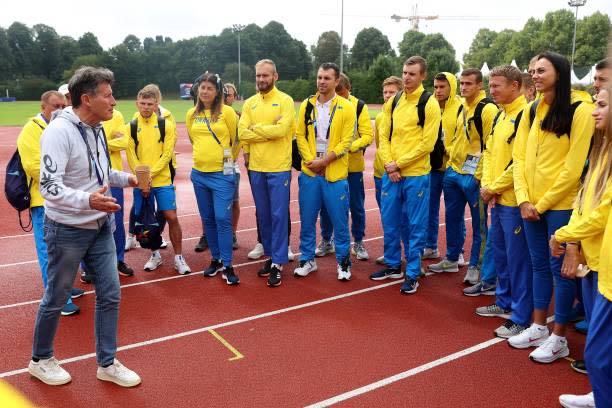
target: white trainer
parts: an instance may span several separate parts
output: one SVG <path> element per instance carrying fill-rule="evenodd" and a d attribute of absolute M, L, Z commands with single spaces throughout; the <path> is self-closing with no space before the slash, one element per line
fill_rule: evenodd
<path fill-rule="evenodd" d="M 514 348 L 521 349 L 542 345 L 549 337 L 549 331 L 547 327 L 543 328 L 539 327 L 538 328 L 535 323 L 528 328 L 519 334 L 508 339 L 509 345 Z"/>
<path fill-rule="evenodd" d="M 479 282 L 480 278 L 480 269 L 477 267 L 473 266 L 469 266 L 464 277 L 463 281 L 464 283 L 468 283 L 471 285 L 475 285 Z"/>
<path fill-rule="evenodd" d="M 295 255 L 292 251 L 290 246 L 288 246 L 288 261 L 292 262 L 293 261 L 295 260 Z"/>
<path fill-rule="evenodd" d="M 458 265 L 459 267 L 463 267 L 469 264 L 465 261 L 463 253 L 460 253 L 459 257 L 458 258 Z"/>
<path fill-rule="evenodd" d="M 335 253 L 335 245 L 333 239 L 329 240 L 329 241 L 322 239 L 317 246 L 315 250 L 315 256 L 318 257 L 322 257 L 328 254 Z"/>
<path fill-rule="evenodd" d="M 58 360 L 53 357 L 46 359 L 41 359 L 37 362 L 30 360 L 28 367 L 28 372 L 33 376 L 37 378 L 44 383 L 50 385 L 60 385 L 65 384 L 71 381 L 71 377 L 69 373 L 60 366 Z"/>
<path fill-rule="evenodd" d="M 258 259 L 264 255 L 264 249 L 262 244 L 258 242 L 252 250 L 248 253 L 247 257 L 254 260 Z"/>
<path fill-rule="evenodd" d="M 128 251 L 137 247 L 137 240 L 135 235 L 129 234 L 126 240 L 125 249 L 125 251 Z"/>
<path fill-rule="evenodd" d="M 308 260 L 304 261 L 300 261 L 299 265 L 294 271 L 294 276 L 301 277 L 306 277 L 308 274 L 317 270 L 317 265 L 315 261 L 316 260 Z"/>
<path fill-rule="evenodd" d="M 369 259 L 369 255 L 363 243 L 363 241 L 355 241 L 351 248 L 351 253 L 359 260 L 367 260 Z"/>
<path fill-rule="evenodd" d="M 182 255 L 175 255 L 174 264 L 174 268 L 179 274 L 183 275 L 191 273 L 191 270 L 187 263 Z"/>
<path fill-rule="evenodd" d="M 593 392 L 591 392 L 585 395 L 580 395 L 564 394 L 559 397 L 559 402 L 562 407 L 567 408 L 595 408 L 595 404 Z"/>
<path fill-rule="evenodd" d="M 133 387 L 141 383 L 141 378 L 133 371 L 124 366 L 115 358 L 113 364 L 107 367 L 98 367 L 97 372 L 97 379 L 105 381 L 109 381 L 124 387 Z"/>
<path fill-rule="evenodd" d="M 337 271 L 338 275 L 337 278 L 339 281 L 349 281 L 351 278 L 351 266 L 348 264 L 343 267 L 340 263 L 337 267 Z"/>
<path fill-rule="evenodd" d="M 563 358 L 569 356 L 569 350 L 567 342 L 565 338 L 553 334 L 529 355 L 531 360 L 540 363 L 551 363 L 560 358 Z"/>
<path fill-rule="evenodd" d="M 160 249 L 166 249 L 168 247 L 168 243 L 162 236 L 162 241 L 160 245 Z"/>
<path fill-rule="evenodd" d="M 161 257 L 157 252 L 153 252 L 150 257 L 148 261 L 145 263 L 144 268 L 145 271 L 152 271 L 158 268 L 163 262 L 162 258 Z"/>

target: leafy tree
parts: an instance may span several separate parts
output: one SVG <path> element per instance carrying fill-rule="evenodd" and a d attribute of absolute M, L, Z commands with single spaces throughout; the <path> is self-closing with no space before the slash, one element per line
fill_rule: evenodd
<path fill-rule="evenodd" d="M 371 27 L 362 30 L 358 33 L 355 39 L 355 42 L 351 50 L 351 68 L 356 69 L 367 69 L 379 55 L 388 56 L 395 56 L 395 53 L 391 46 L 387 37 L 378 29 Z"/>
<path fill-rule="evenodd" d="M 43 77 L 58 81 L 61 75 L 60 66 L 60 43 L 58 34 L 52 27 L 42 24 L 38 24 L 33 27 L 35 60 L 34 63 L 34 73 Z"/>
<path fill-rule="evenodd" d="M 225 66 L 222 76 L 224 82 L 231 82 L 238 86 L 238 63 L 230 63 Z M 240 73 L 242 82 L 246 81 L 249 82 L 253 82 L 255 79 L 255 72 L 254 65 L 247 65 L 241 62 L 241 66 Z"/>
<path fill-rule="evenodd" d="M 90 32 L 86 32 L 78 39 L 78 43 L 80 48 L 80 55 L 98 55 L 103 53 L 103 50 L 99 43 L 97 38 L 94 34 Z"/>
<path fill-rule="evenodd" d="M 466 68 L 479 68 L 487 61 L 491 59 L 491 47 L 497 36 L 496 32 L 486 28 L 482 28 L 478 32 L 473 40 L 468 53 L 464 55 L 463 60 Z"/>
<path fill-rule="evenodd" d="M 7 32 L 5 29 L 0 27 L 0 80 L 5 80 L 10 78 L 13 76 L 14 64 L 14 60 L 9 43 Z"/>
<path fill-rule="evenodd" d="M 7 30 L 7 38 L 14 61 L 14 65 L 16 69 L 15 76 L 24 77 L 33 73 L 33 63 L 35 60 L 35 51 L 34 40 L 32 31 L 25 25 L 15 21 Z"/>
<path fill-rule="evenodd" d="M 422 33 L 415 30 L 408 30 L 404 35 L 403 40 L 399 43 L 400 59 L 403 61 L 411 56 L 420 55 L 421 51 L 421 45 L 424 40 L 426 36 Z"/>
<path fill-rule="evenodd" d="M 606 55 L 607 52 L 605 39 L 609 38 L 612 31 L 611 21 L 609 16 L 596 11 L 595 13 L 580 20 L 577 27 L 576 42 L 576 48 L 574 65 L 579 66 L 592 66 Z"/>
<path fill-rule="evenodd" d="M 314 57 L 314 61 L 315 69 L 319 67 L 322 63 L 329 62 L 333 62 L 339 64 L 341 47 L 340 42 L 340 37 L 338 33 L 334 31 L 328 31 L 321 34 L 317 42 L 317 45 L 312 47 L 312 53 Z M 342 51 L 346 54 L 347 48 L 345 44 Z"/>

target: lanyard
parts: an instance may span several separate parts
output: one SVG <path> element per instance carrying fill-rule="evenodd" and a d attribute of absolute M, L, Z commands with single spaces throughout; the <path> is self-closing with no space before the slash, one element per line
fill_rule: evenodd
<path fill-rule="evenodd" d="M 212 129 L 210 125 L 210 123 L 207 117 L 205 116 L 204 115 L 204 119 L 209 131 L 210 132 L 212 136 L 219 145 L 219 146 L 223 146 L 222 145 L 220 141 Z"/>
<path fill-rule="evenodd" d="M 329 139 L 331 124 L 337 107 L 337 103 L 336 103 L 333 108 L 329 119 L 329 123 L 327 128 L 326 139 Z M 315 138 L 317 138 L 318 137 L 317 132 L 317 127 L 318 129 L 316 122 L 317 122 L 316 117 L 316 111 L 315 114 L 315 119 L 314 124 Z"/>
<path fill-rule="evenodd" d="M 98 141 L 99 135 L 93 127 L 92 129 L 96 144 L 96 153 L 98 160 L 95 158 L 87 140 L 86 134 L 85 130 L 81 124 L 78 124 L 77 127 L 82 137 L 87 149 L 90 160 L 93 164 L 95 170 L 98 183 L 100 186 L 104 186 L 104 172 L 101 165 L 99 161 Z M 110 163 L 109 154 L 103 138 L 102 143 L 103 149 L 106 155 L 109 167 L 109 173 L 110 171 Z M 91 177 L 91 165 L 88 172 L 90 172 L 89 176 Z M 103 127 L 100 132 L 104 133 Z"/>

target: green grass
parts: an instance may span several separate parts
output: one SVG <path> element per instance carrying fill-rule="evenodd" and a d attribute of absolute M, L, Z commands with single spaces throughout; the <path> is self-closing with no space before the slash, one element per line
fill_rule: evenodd
<path fill-rule="evenodd" d="M 20 101 L 12 102 L 0 103 L 0 126 L 23 126 L 29 118 L 37 114 L 40 109 L 40 102 L 36 101 Z M 167 109 L 171 111 L 176 119 L 178 123 L 184 123 L 187 110 L 194 105 L 190 100 L 172 100 L 168 99 L 163 101 L 162 105 Z M 130 119 L 136 111 L 135 101 L 131 100 L 118 100 L 116 108 L 123 114 L 126 121 Z M 372 119 L 380 112 L 380 109 L 371 108 L 369 112 Z M 242 102 L 236 102 L 234 108 L 241 111 Z M 299 107 L 299 103 L 296 103 L 296 114 Z"/>

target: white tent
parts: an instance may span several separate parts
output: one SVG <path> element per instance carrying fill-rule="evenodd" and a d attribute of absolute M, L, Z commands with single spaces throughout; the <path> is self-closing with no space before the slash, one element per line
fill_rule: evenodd
<path fill-rule="evenodd" d="M 480 70 L 483 76 L 489 76 L 490 72 L 490 70 L 487 64 L 487 62 L 484 62 L 484 63 Z"/>
<path fill-rule="evenodd" d="M 515 60 L 516 59 L 513 59 L 510 65 L 514 67 L 518 68 L 518 66 Z"/>
<path fill-rule="evenodd" d="M 590 71 L 582 78 L 578 78 L 573 70 L 572 69 L 571 76 L 571 82 L 574 86 L 576 84 L 584 86 L 588 86 L 592 84 L 593 82 L 594 73 L 595 71 L 593 66 Z"/>

